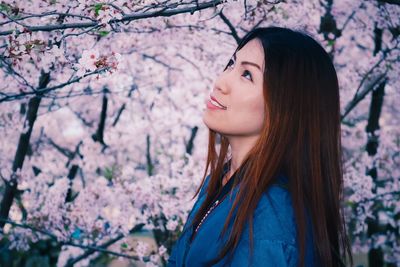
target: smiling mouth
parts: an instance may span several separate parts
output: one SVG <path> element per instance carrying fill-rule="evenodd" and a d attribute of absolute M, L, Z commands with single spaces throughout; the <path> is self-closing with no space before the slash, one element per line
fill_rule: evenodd
<path fill-rule="evenodd" d="M 227 108 L 221 105 L 217 102 L 211 99 L 210 100 L 211 104 L 213 104 L 213 105 L 222 109 L 226 109 Z"/>
<path fill-rule="evenodd" d="M 210 96 L 209 100 L 211 103 L 213 105 L 219 108 L 226 110 L 227 108 L 218 102 L 211 96 Z"/>

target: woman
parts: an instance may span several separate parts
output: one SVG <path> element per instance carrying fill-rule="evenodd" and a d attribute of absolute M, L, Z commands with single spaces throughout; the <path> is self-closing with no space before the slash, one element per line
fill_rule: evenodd
<path fill-rule="evenodd" d="M 195 195 L 199 194 L 180 237 L 172 250 L 167 266 L 277 266 L 344 266 L 348 255 L 352 266 L 352 257 L 341 210 L 342 182 L 339 90 L 336 72 L 329 56 L 317 42 L 306 34 L 283 28 L 270 27 L 254 29 L 243 38 L 225 69 L 216 81 L 203 116 L 203 121 L 210 130 L 208 153 L 203 181 Z M 218 155 L 215 148 L 216 143 L 220 143 Z M 206 175 L 210 167 L 210 175 Z"/>

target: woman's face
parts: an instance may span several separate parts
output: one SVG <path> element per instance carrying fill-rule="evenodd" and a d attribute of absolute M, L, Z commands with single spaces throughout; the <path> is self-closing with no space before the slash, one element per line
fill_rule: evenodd
<path fill-rule="evenodd" d="M 217 132 L 226 136 L 256 136 L 260 134 L 264 121 L 263 75 L 265 66 L 264 63 L 264 52 L 261 42 L 257 39 L 252 39 L 231 58 L 225 71 L 222 72 L 216 80 L 211 96 L 206 98 L 206 109 L 203 114 L 203 121 L 207 127 Z M 219 102 L 223 107 L 217 105 L 215 101 Z"/>

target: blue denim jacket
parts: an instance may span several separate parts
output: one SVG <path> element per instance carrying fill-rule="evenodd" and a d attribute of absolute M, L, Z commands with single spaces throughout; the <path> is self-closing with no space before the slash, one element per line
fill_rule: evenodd
<path fill-rule="evenodd" d="M 246 224 L 237 247 L 231 260 L 226 256 L 220 261 L 214 265 L 219 267 L 226 266 L 240 267 L 251 266 L 276 267 L 297 266 L 299 258 L 299 250 L 296 237 L 297 235 L 294 213 L 289 192 L 279 184 L 273 184 L 261 198 L 254 212 L 253 219 L 253 257 L 250 257 L 249 236 L 248 224 Z M 207 176 L 206 180 L 192 209 L 180 237 L 173 247 L 167 266 L 169 267 L 176 266 L 196 267 L 207 266 L 206 262 L 216 257 L 223 246 L 228 239 L 231 227 L 220 240 L 219 237 L 228 214 L 238 191 L 238 186 L 233 189 L 231 195 L 228 195 L 207 217 L 199 228 L 192 242 L 189 241 L 194 229 L 190 225 L 206 196 L 206 189 L 210 176 Z M 312 234 L 308 231 L 306 250 L 305 266 L 317 266 L 313 261 L 313 245 Z M 281 184 L 287 182 L 286 176 L 279 176 L 278 181 Z"/>

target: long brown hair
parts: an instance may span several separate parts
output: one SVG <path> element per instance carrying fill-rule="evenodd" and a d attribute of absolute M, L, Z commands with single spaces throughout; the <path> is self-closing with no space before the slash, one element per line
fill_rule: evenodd
<path fill-rule="evenodd" d="M 353 261 L 341 205 L 343 186 L 339 89 L 337 75 L 330 57 L 318 42 L 305 33 L 278 27 L 257 28 L 246 34 L 239 44 L 235 52 L 241 49 L 246 43 L 255 38 L 261 41 L 265 55 L 264 94 L 266 120 L 259 139 L 247 155 L 238 170 L 242 175 L 239 191 L 224 225 L 222 235 L 226 232 L 232 218 L 233 226 L 228 240 L 215 261 L 222 259 L 227 253 L 232 252 L 237 246 L 245 224 L 249 223 L 250 244 L 252 248 L 253 236 L 253 213 L 262 195 L 269 187 L 278 173 L 282 173 L 288 177 L 288 188 L 291 195 L 296 221 L 300 251 L 300 266 L 304 266 L 307 229 L 307 217 L 305 210 L 310 214 L 315 251 L 319 262 L 324 266 L 343 266 L 349 257 L 351 266 Z M 211 203 L 213 197 L 221 187 L 221 178 L 224 164 L 227 160 L 229 143 L 226 137 L 210 129 L 207 160 L 202 182 L 195 195 L 199 193 L 210 167 L 210 178 L 207 189 L 207 196 L 193 220 L 193 224 L 198 224 Z M 215 151 L 217 143 L 220 144 L 219 154 Z M 231 217 L 236 210 L 236 217 Z"/>

